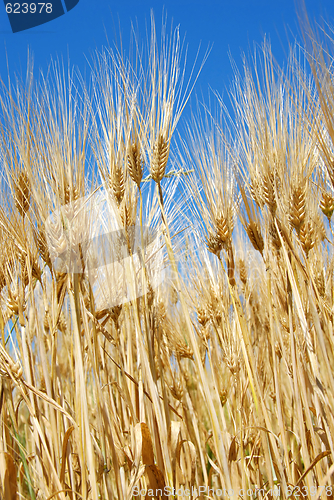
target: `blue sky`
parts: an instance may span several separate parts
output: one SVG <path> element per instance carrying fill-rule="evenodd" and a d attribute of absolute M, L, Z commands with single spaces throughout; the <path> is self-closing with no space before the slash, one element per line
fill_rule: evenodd
<path fill-rule="evenodd" d="M 164 3 L 160 0 L 80 0 L 79 4 L 65 15 L 53 21 L 33 29 L 12 34 L 4 6 L 0 3 L 0 77 L 6 81 L 7 69 L 7 57 L 11 73 L 17 71 L 24 74 L 26 66 L 28 47 L 34 57 L 35 67 L 46 71 L 51 58 L 62 57 L 66 62 L 69 54 L 71 63 L 77 65 L 82 72 L 87 66 L 86 57 L 90 58 L 95 49 L 107 44 L 106 32 L 111 44 L 120 26 L 125 47 L 129 39 L 131 21 L 138 22 L 140 33 L 145 34 L 145 22 L 149 22 L 150 10 L 154 10 L 157 26 L 161 22 L 163 8 L 166 9 L 169 21 L 173 20 L 174 25 L 179 24 L 181 33 L 186 35 L 186 40 L 189 46 L 189 63 L 193 60 L 200 42 L 204 50 L 210 44 L 214 44 L 210 56 L 204 67 L 196 88 L 198 93 L 206 91 L 209 85 L 220 93 L 230 83 L 233 74 L 229 58 L 229 52 L 238 64 L 241 60 L 241 51 L 249 51 L 254 42 L 260 44 L 265 35 L 270 38 L 274 55 L 280 64 L 283 61 L 289 35 L 290 42 L 299 30 L 296 5 L 293 0 L 168 0 Z M 330 24 L 334 22 L 334 0 L 306 0 L 306 5 L 310 18 L 320 23 L 324 20 Z"/>

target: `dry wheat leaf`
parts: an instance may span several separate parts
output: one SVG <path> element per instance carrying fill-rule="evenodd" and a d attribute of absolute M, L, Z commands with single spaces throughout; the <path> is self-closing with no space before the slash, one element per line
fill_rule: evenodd
<path fill-rule="evenodd" d="M 164 493 L 165 483 L 165 481 L 162 473 L 156 465 L 152 464 L 146 466 L 146 472 L 148 480 L 149 485 L 149 489 L 153 490 L 153 491 L 157 492 L 157 490 L 161 490 L 163 499 L 167 498 Z M 157 498 L 161 495 L 153 495 Z"/>
<path fill-rule="evenodd" d="M 142 454 L 142 437 L 141 424 L 137 423 L 134 428 L 135 446 L 135 454 L 134 462 L 137 469 L 139 466 Z"/>
<path fill-rule="evenodd" d="M 179 440 L 180 432 L 181 428 L 181 424 L 180 422 L 172 421 L 171 424 L 171 429 L 170 436 L 171 446 L 170 446 L 172 461 L 173 476 L 174 482 L 175 484 L 175 480 L 177 465 L 177 448 Z"/>
<path fill-rule="evenodd" d="M 138 483 L 142 476 L 144 475 L 146 467 L 145 465 L 141 465 L 141 466 L 137 468 L 133 467 L 131 470 L 131 476 L 127 492 L 128 492 L 128 498 L 132 497 L 132 492 L 135 487 Z"/>
<path fill-rule="evenodd" d="M 69 427 L 65 433 L 62 446 L 62 460 L 60 476 L 60 482 L 63 483 L 64 481 L 65 474 L 66 456 L 68 441 L 71 434 L 74 429 L 73 425 Z"/>
<path fill-rule="evenodd" d="M 5 457 L 6 469 L 4 477 L 3 492 L 4 490 L 4 500 L 16 500 L 17 496 L 17 467 L 15 462 L 9 453 L 4 452 Z"/>
<path fill-rule="evenodd" d="M 236 437 L 234 437 L 232 441 L 230 446 L 228 458 L 229 462 L 236 461 L 238 454 L 238 449 L 239 447 L 236 441 Z"/>
<path fill-rule="evenodd" d="M 196 467 L 196 449 L 194 445 L 191 441 L 187 440 L 181 440 L 178 445 L 176 454 L 177 458 L 177 463 L 183 476 L 185 476 L 184 472 L 182 469 L 180 460 L 181 450 L 181 449 L 183 445 L 187 445 L 189 448 L 189 452 L 185 449 L 185 453 L 187 453 L 187 457 L 189 457 L 191 462 L 191 469 L 190 478 L 188 473 L 187 475 L 186 473 L 187 480 L 191 483 L 189 484 L 194 484 Z"/>
<path fill-rule="evenodd" d="M 142 443 L 142 460 L 145 465 L 150 465 L 154 464 L 154 457 L 153 446 L 149 429 L 146 423 L 141 423 Z"/>
<path fill-rule="evenodd" d="M 315 457 L 311 464 L 299 478 L 295 486 L 295 488 L 300 484 L 305 477 L 315 466 L 319 461 L 331 454 L 331 451 L 327 450 L 323 452 L 322 452 Z"/>

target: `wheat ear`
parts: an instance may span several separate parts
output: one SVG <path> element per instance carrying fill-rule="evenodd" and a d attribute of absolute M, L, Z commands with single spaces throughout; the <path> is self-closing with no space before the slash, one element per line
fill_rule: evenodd
<path fill-rule="evenodd" d="M 143 176 L 143 161 L 138 143 L 134 142 L 129 148 L 128 155 L 128 168 L 129 174 L 132 180 L 137 184 L 138 188 L 140 188 L 140 184 Z"/>
<path fill-rule="evenodd" d="M 22 217 L 28 212 L 30 204 L 30 194 L 31 196 L 30 182 L 27 173 L 23 170 L 19 175 L 15 184 L 15 205 L 19 212 Z"/>
<path fill-rule="evenodd" d="M 151 170 L 151 175 L 154 181 L 159 184 L 164 176 L 169 154 L 169 141 L 165 139 L 164 135 L 161 133 L 159 133 L 158 138 L 154 146 L 153 150 L 153 154 Z"/>

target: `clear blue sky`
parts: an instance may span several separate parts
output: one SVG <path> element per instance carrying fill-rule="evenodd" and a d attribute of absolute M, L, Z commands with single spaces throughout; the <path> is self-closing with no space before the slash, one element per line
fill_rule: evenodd
<path fill-rule="evenodd" d="M 294 34 L 298 34 L 298 20 L 294 0 L 168 0 L 164 3 L 160 0 L 81 0 L 75 8 L 65 15 L 42 26 L 18 33 L 13 34 L 1 0 L 0 7 L 0 77 L 6 81 L 7 68 L 6 57 L 8 57 L 11 72 L 17 71 L 25 73 L 28 47 L 34 56 L 35 67 L 46 71 L 50 58 L 63 57 L 66 61 L 68 53 L 72 63 L 78 66 L 82 72 L 87 64 L 85 60 L 94 50 L 106 44 L 106 32 L 111 42 L 114 38 L 114 29 L 120 24 L 125 45 L 129 39 L 131 21 L 137 21 L 141 32 L 145 33 L 145 20 L 149 22 L 151 7 L 154 11 L 157 25 L 161 24 L 162 8 L 165 6 L 169 20 L 173 19 L 174 25 L 180 24 L 181 33 L 186 35 L 186 39 L 189 45 L 189 61 L 193 59 L 201 41 L 203 49 L 213 42 L 213 48 L 199 80 L 196 91 L 205 93 L 209 85 L 220 92 L 226 87 L 233 76 L 228 54 L 229 50 L 235 61 L 240 64 L 240 51 L 247 51 L 256 43 L 261 43 L 265 35 L 270 38 L 274 55 L 280 64 L 284 59 L 284 51 L 287 47 L 287 32 L 291 41 Z M 334 0 L 305 0 L 310 18 L 321 23 L 323 19 L 334 25 Z"/>

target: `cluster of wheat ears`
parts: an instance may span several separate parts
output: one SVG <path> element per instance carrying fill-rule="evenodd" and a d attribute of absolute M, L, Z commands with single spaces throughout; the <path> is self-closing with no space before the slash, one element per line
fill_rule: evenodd
<path fill-rule="evenodd" d="M 332 498 L 334 463 L 334 261 L 331 219 L 334 209 L 334 76 L 331 50 L 322 48 L 314 36 L 305 40 L 306 49 L 293 47 L 283 70 L 277 66 L 266 43 L 250 64 L 245 60 L 230 89 L 228 108 L 217 94 L 211 107 L 199 103 L 184 125 L 179 121 L 202 64 L 187 73 L 183 45 L 178 30 L 167 31 L 165 24 L 158 40 L 153 21 L 147 49 L 135 39 L 129 56 L 111 48 L 94 56 L 89 82 L 54 63 L 47 75 L 34 80 L 30 66 L 25 80 L 9 81 L 1 90 L 0 158 L 1 172 L 0 239 L 0 493 L 2 499 L 132 499 L 134 490 L 167 499 L 165 487 L 189 489 L 193 500 L 198 496 L 191 488 L 210 487 L 201 497 L 271 498 L 278 487 L 280 497 Z M 87 257 L 97 226 L 104 226 L 104 240 L 98 240 L 88 262 Z M 120 253 L 112 258 L 105 246 L 108 236 Z M 65 261 L 70 252 L 78 266 Z"/>

